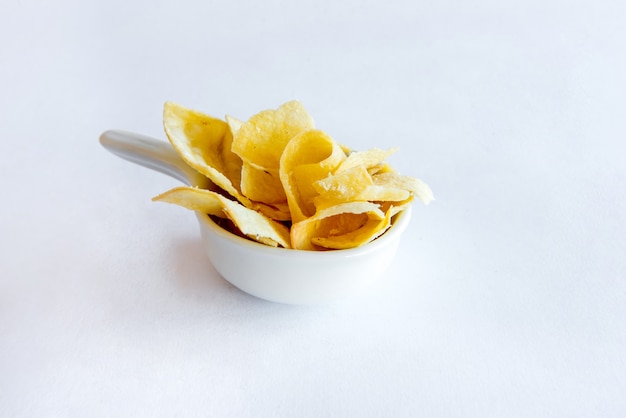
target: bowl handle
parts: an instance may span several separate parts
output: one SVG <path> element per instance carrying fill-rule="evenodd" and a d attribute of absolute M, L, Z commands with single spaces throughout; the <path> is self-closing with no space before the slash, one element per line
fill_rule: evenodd
<path fill-rule="evenodd" d="M 170 176 L 188 185 L 195 186 L 204 183 L 207 179 L 184 162 L 169 143 L 142 135 L 130 132 L 118 130 L 107 130 L 100 135 L 100 144 L 106 149 L 119 157 Z"/>

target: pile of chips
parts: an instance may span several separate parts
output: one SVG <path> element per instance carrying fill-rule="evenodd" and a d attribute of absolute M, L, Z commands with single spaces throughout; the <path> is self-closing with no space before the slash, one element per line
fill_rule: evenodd
<path fill-rule="evenodd" d="M 228 115 L 222 120 L 170 102 L 164 105 L 164 128 L 170 142 L 185 162 L 207 178 L 218 187 L 217 191 L 193 187 L 177 187 L 158 196 L 152 200 L 171 203 L 218 218 L 220 224 L 237 234 L 270 246 L 307 250 L 328 250 L 354 248 L 376 239 L 391 226 L 394 216 L 407 207 L 415 196 L 427 205 L 433 198 L 430 188 L 422 181 L 396 173 L 385 161 L 395 150 L 372 149 L 367 151 L 353 151 L 339 144 L 323 131 L 316 129 L 312 118 L 299 101 L 290 101 L 276 109 L 262 111 L 244 122 Z"/>

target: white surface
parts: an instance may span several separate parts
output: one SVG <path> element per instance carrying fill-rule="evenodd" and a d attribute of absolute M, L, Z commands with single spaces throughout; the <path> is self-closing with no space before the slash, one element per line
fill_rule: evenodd
<path fill-rule="evenodd" d="M 619 417 L 626 416 L 626 281 L 625 54 L 624 3 L 618 1 L 444 2 L 166 2 L 78 1 L 40 2 L 9 0 L 0 4 L 0 131 L 3 145 L 0 160 L 0 417 L 97 416 L 245 416 Z M 433 187 L 437 201 L 428 207 L 417 206 L 389 278 L 360 296 L 341 303 L 303 308 L 267 303 L 242 294 L 217 276 L 202 251 L 195 216 L 179 208 L 150 202 L 150 198 L 178 183 L 112 156 L 98 145 L 98 135 L 107 128 L 121 128 L 161 137 L 161 105 L 168 99 L 220 116 L 228 113 L 241 118 L 291 99 L 301 99 L 326 132 L 353 147 L 399 146 L 401 150 L 391 161 L 400 171 L 422 178 Z"/>

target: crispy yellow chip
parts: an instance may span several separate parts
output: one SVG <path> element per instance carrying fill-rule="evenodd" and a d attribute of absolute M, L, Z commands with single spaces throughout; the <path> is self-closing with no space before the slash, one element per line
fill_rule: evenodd
<path fill-rule="evenodd" d="M 367 169 L 380 165 L 391 155 L 398 150 L 394 148 L 387 150 L 382 150 L 377 148 L 373 148 L 365 151 L 355 151 L 349 154 L 346 160 L 338 167 L 337 172 L 344 171 L 357 166 L 362 166 Z"/>
<path fill-rule="evenodd" d="M 243 202 L 247 200 L 240 192 L 239 185 L 242 162 L 240 158 L 230 150 L 233 138 L 227 123 L 221 120 L 202 113 L 184 107 L 172 102 L 166 102 L 164 108 L 163 118 L 165 131 L 172 145 L 186 163 L 208 178 L 218 186 L 237 199 Z"/>
<path fill-rule="evenodd" d="M 367 169 L 363 166 L 359 165 L 317 181 L 314 186 L 320 195 L 314 199 L 317 210 L 330 206 L 341 203 L 352 201 L 368 201 L 372 202 L 391 201 L 404 201 L 410 197 L 410 192 L 404 189 L 385 184 L 375 184 Z"/>
<path fill-rule="evenodd" d="M 374 183 L 372 178 L 365 167 L 361 166 L 356 166 L 326 177 L 315 182 L 313 186 L 322 199 L 339 202 L 344 202 L 350 200 L 357 200 L 356 197 Z"/>
<path fill-rule="evenodd" d="M 371 175 L 388 172 L 392 172 L 395 170 L 388 164 L 383 162 L 383 163 L 368 167 L 367 170 L 370 174 Z"/>
<path fill-rule="evenodd" d="M 369 219 L 360 227 L 342 235 L 319 236 L 312 238 L 312 243 L 317 246 L 329 249 L 347 249 L 357 247 L 372 241 L 384 233 L 391 225 L 389 215 L 382 219 Z"/>
<path fill-rule="evenodd" d="M 221 217 L 228 217 L 244 235 L 256 241 L 275 246 L 279 245 L 290 249 L 290 236 L 289 229 L 282 224 L 271 219 L 254 210 L 247 208 L 238 202 L 228 199 L 220 194 L 207 190 L 184 186 L 172 189 L 153 198 L 154 201 L 160 201 L 179 205 L 188 209 Z"/>
<path fill-rule="evenodd" d="M 225 118 L 233 136 L 237 134 L 237 133 L 244 122 L 232 116 L 228 115 L 227 114 Z"/>
<path fill-rule="evenodd" d="M 152 198 L 153 201 L 157 201 L 175 204 L 191 210 L 196 211 L 223 218 L 227 217 L 223 210 L 224 206 L 223 201 L 228 199 L 217 193 L 208 190 L 185 186 L 181 186 L 167 191 Z"/>
<path fill-rule="evenodd" d="M 279 245 L 285 248 L 290 248 L 290 233 L 288 228 L 282 224 L 273 220 L 258 212 L 247 208 L 237 202 L 226 200 L 224 210 L 227 215 L 244 234 L 255 241 L 261 242 L 267 245 L 277 246 Z"/>
<path fill-rule="evenodd" d="M 275 204 L 288 201 L 279 176 L 278 170 L 260 169 L 244 161 L 242 168 L 241 175 L 241 191 L 245 196 L 254 201 L 269 204 Z"/>
<path fill-rule="evenodd" d="M 262 111 L 244 122 L 227 114 L 224 121 L 167 101 L 164 108 L 164 127 L 170 142 L 186 163 L 218 186 L 212 191 L 190 187 L 179 187 L 157 196 L 154 200 L 172 203 L 221 218 L 220 225 L 236 233 L 268 245 L 307 250 L 324 250 L 354 248 L 374 240 L 389 228 L 395 215 L 405 209 L 417 197 L 427 205 L 433 198 L 432 191 L 423 181 L 396 173 L 385 160 L 397 149 L 384 150 L 376 148 L 358 152 L 337 143 L 325 133 L 315 129 L 313 120 L 299 101 L 290 101 L 273 110 Z"/>
<path fill-rule="evenodd" d="M 377 174 L 373 176 L 374 184 L 386 187 L 392 187 L 407 190 L 425 204 L 429 204 L 434 198 L 432 191 L 426 183 L 418 179 L 402 175 L 395 172 L 382 172 L 384 173 Z"/>
<path fill-rule="evenodd" d="M 375 184 L 367 187 L 366 189 L 357 196 L 356 200 L 373 201 L 404 201 L 410 197 L 411 193 L 405 189 L 394 187 L 379 185 Z"/>
<path fill-rule="evenodd" d="M 392 202 L 386 202 L 385 208 L 381 205 L 380 209 L 384 211 L 385 216 L 381 220 L 377 217 L 370 217 L 361 227 L 348 231 L 343 234 L 325 235 L 313 237 L 311 241 L 314 245 L 328 249 L 346 249 L 356 247 L 372 241 L 382 235 L 391 227 L 393 218 L 397 214 L 408 207 L 408 203 L 397 205 L 389 204 Z"/>
<path fill-rule="evenodd" d="M 309 130 L 303 132 L 292 139 L 286 146 L 280 160 L 280 179 L 286 194 L 291 214 L 292 222 L 296 223 L 314 214 L 315 210 L 313 199 L 318 194 L 313 185 L 317 181 L 327 176 L 337 168 L 346 157 L 344 151 L 330 136 L 319 130 Z"/>
<path fill-rule="evenodd" d="M 370 202 L 349 202 L 330 207 L 317 212 L 311 217 L 292 225 L 291 230 L 291 242 L 293 248 L 304 250 L 318 250 L 322 248 L 353 248 L 368 242 L 375 233 L 369 235 L 366 231 L 376 231 L 380 229 L 379 222 L 385 219 L 385 214 L 380 210 L 378 205 Z M 342 244 L 337 241 L 344 241 Z"/>
<path fill-rule="evenodd" d="M 411 204 L 412 198 L 407 199 L 407 200 L 400 202 L 389 201 L 379 202 L 380 209 L 386 214 L 389 214 L 391 220 L 395 215 L 404 210 Z"/>
<path fill-rule="evenodd" d="M 314 121 L 299 101 L 291 101 L 284 104 L 275 110 L 268 110 L 260 112 L 241 125 L 234 136 L 232 151 L 238 155 L 243 160 L 258 168 L 274 170 L 278 170 L 281 156 L 284 148 L 291 139 L 301 132 L 314 128 Z"/>
<path fill-rule="evenodd" d="M 249 208 L 257 211 L 273 220 L 280 221 L 291 221 L 291 216 L 287 202 L 282 202 L 271 204 L 256 202 L 252 201 Z"/>

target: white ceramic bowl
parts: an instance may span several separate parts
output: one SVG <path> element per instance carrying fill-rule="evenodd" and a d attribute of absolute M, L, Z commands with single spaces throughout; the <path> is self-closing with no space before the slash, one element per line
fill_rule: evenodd
<path fill-rule="evenodd" d="M 270 247 L 238 236 L 220 227 L 206 214 L 196 213 L 205 250 L 212 264 L 224 279 L 248 294 L 270 301 L 292 304 L 312 304 L 326 302 L 350 296 L 369 286 L 372 282 L 382 277 L 394 258 L 402 236 L 410 220 L 411 207 L 397 215 L 388 231 L 372 242 L 354 249 L 327 251 L 305 251 Z M 143 136 L 121 131 L 107 131 L 101 135 L 100 141 L 104 147 L 121 157 L 172 176 L 188 184 L 206 186 L 206 180 L 185 164 L 168 143 Z"/>
<path fill-rule="evenodd" d="M 251 241 L 233 234 L 217 225 L 205 214 L 197 213 L 201 233 L 205 250 L 216 270 L 228 281 L 245 292 L 263 299 L 278 302 L 294 304 L 311 304 L 329 301 L 355 294 L 382 276 L 393 260 L 402 235 L 408 224 L 410 217 L 410 208 L 398 215 L 389 230 L 375 241 L 354 249 L 327 251 L 305 251 L 271 247 Z"/>

